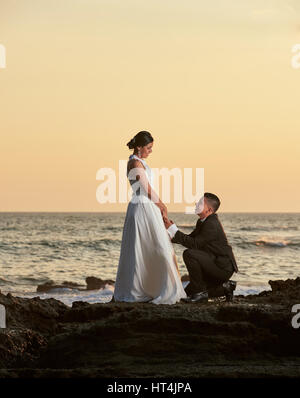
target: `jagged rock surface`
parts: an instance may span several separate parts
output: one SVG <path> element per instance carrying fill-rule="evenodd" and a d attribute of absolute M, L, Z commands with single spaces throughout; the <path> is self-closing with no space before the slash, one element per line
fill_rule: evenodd
<path fill-rule="evenodd" d="M 147 303 L 122 303 L 90 304 L 83 302 L 75 302 L 71 308 L 54 299 L 26 299 L 0 294 L 0 303 L 5 305 L 7 312 L 7 328 L 0 331 L 0 376 L 5 377 L 55 377 L 186 377 L 256 377 L 277 376 L 300 377 L 300 329 L 292 328 L 291 321 L 294 314 L 290 312 L 293 305 L 300 302 L 300 277 L 294 280 L 280 281 L 269 281 L 272 290 L 249 296 L 236 296 L 231 304 L 218 300 L 211 301 L 206 304 L 192 304 L 158 305 Z"/>

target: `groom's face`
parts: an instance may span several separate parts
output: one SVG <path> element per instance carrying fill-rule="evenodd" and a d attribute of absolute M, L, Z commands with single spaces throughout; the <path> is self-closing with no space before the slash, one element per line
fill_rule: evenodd
<path fill-rule="evenodd" d="M 212 213 L 212 210 L 207 201 L 205 197 L 200 198 L 200 199 L 196 205 L 195 210 L 195 214 L 197 214 L 198 215 L 200 219 L 207 217 L 208 215 Z"/>
<path fill-rule="evenodd" d="M 204 197 L 202 197 L 195 205 L 195 214 L 199 215 L 203 212 L 204 208 Z"/>

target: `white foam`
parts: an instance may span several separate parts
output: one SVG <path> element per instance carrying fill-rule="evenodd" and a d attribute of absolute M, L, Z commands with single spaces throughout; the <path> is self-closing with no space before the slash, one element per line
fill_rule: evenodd
<path fill-rule="evenodd" d="M 234 291 L 234 295 L 249 295 L 258 294 L 263 291 L 266 290 L 270 291 L 271 290 L 270 286 L 245 286 L 237 284 L 236 290 Z"/>
<path fill-rule="evenodd" d="M 69 306 L 72 306 L 72 303 L 76 301 L 81 301 L 93 304 L 94 303 L 106 303 L 110 301 L 113 295 L 114 290 L 114 286 L 107 284 L 104 288 L 96 290 L 80 291 L 76 289 L 72 289 L 64 288 L 54 289 L 47 293 L 27 293 L 26 296 L 19 296 L 28 298 L 39 297 L 42 299 L 46 299 L 53 298 L 60 301 Z M 269 286 L 251 286 L 241 285 L 240 286 L 238 282 L 235 292 L 234 290 L 234 295 L 244 295 L 257 294 L 264 290 L 271 290 Z M 189 282 L 184 281 L 182 282 L 184 289 Z"/>
<path fill-rule="evenodd" d="M 237 282 L 237 286 L 234 292 L 234 295 L 248 295 L 257 294 L 265 290 L 271 290 L 270 287 L 271 286 L 262 285 L 254 286 L 240 285 L 239 282 Z M 182 283 L 184 288 L 186 287 L 189 282 L 185 281 L 183 282 Z"/>
<path fill-rule="evenodd" d="M 42 299 L 46 299 L 53 298 L 60 301 L 69 306 L 72 306 L 73 301 L 81 301 L 91 303 L 104 303 L 110 301 L 112 297 L 114 288 L 112 285 L 106 284 L 105 288 L 94 290 L 80 291 L 76 289 L 63 288 L 53 289 L 46 293 L 29 293 L 25 295 L 19 297 L 24 297 L 28 298 L 39 297 Z"/>

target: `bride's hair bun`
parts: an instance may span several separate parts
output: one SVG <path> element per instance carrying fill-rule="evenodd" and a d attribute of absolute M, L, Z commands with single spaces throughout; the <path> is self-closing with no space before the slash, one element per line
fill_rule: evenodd
<path fill-rule="evenodd" d="M 154 141 L 152 136 L 151 135 L 148 131 L 141 131 L 135 135 L 126 145 L 131 149 L 135 148 L 137 146 L 144 146 L 148 144 L 149 143 Z"/>
<path fill-rule="evenodd" d="M 133 149 L 135 146 L 135 137 L 133 138 L 126 144 L 129 148 L 129 149 Z"/>

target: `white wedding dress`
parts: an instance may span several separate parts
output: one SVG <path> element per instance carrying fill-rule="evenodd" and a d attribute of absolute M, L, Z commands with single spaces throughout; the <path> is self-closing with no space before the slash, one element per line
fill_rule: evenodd
<path fill-rule="evenodd" d="M 146 192 L 138 182 L 129 179 L 132 189 L 134 183 L 139 185 L 139 189 L 133 189 L 133 194 L 128 206 L 124 223 L 119 261 L 114 293 L 115 302 L 150 302 L 156 304 L 173 304 L 179 301 L 183 298 L 187 297 L 182 284 L 177 266 L 174 250 L 167 231 L 164 225 L 160 210 L 154 202 L 147 196 Z M 141 161 L 145 168 L 144 172 L 150 185 L 153 189 L 153 175 L 150 168 L 143 159 L 138 158 L 136 155 L 131 155 L 129 159 L 134 158 Z"/>

